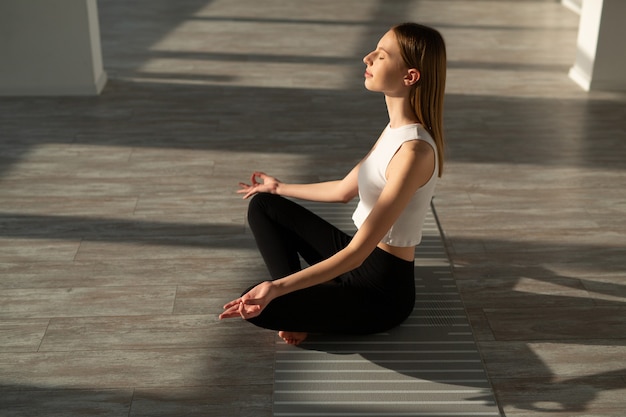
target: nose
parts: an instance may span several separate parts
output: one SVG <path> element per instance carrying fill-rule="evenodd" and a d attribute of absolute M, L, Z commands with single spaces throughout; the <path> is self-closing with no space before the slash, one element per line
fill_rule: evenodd
<path fill-rule="evenodd" d="M 370 65 L 371 60 L 370 55 L 371 57 L 372 52 L 371 52 L 364 56 L 363 60 L 362 60 L 364 64 L 369 65 Z"/>

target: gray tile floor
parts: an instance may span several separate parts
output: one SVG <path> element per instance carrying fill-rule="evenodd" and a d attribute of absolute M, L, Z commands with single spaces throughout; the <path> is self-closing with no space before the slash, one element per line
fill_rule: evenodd
<path fill-rule="evenodd" d="M 455 276 L 497 399 L 506 416 L 622 416 L 626 405 L 626 269 L 625 186 L 626 97 L 612 92 L 583 93 L 566 75 L 574 57 L 578 16 L 555 1 L 385 0 L 301 1 L 103 0 L 99 2 L 104 59 L 110 80 L 101 96 L 80 98 L 0 98 L 0 410 L 3 416 L 271 416 L 275 336 L 237 321 L 217 322 L 220 306 L 243 287 L 267 276 L 244 222 L 245 205 L 232 190 L 253 169 L 264 169 L 288 181 L 324 180 L 342 175 L 368 148 L 386 122 L 382 97 L 363 91 L 361 58 L 391 24 L 413 19 L 439 28 L 447 39 L 449 60 L 446 125 L 449 144 L 448 166 L 434 199 Z"/>

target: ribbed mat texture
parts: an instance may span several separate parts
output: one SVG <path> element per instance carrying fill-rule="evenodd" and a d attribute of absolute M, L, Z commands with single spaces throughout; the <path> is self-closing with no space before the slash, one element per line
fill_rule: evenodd
<path fill-rule="evenodd" d="M 301 346 L 295 347 L 277 342 L 273 415 L 276 417 L 317 416 L 418 416 L 422 417 L 501 416 L 488 381 L 454 280 L 435 217 L 431 211 L 427 218 L 422 242 L 416 250 L 416 304 L 413 313 L 405 323 L 389 332 L 368 336 L 331 336 L 311 335 Z M 355 227 L 349 222 L 353 206 L 306 203 L 306 206 L 342 229 L 352 232 Z"/>

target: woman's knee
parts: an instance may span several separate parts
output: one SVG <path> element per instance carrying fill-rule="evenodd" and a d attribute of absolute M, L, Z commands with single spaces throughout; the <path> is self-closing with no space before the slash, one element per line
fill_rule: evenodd
<path fill-rule="evenodd" d="M 249 202 L 248 207 L 247 217 L 249 222 L 254 219 L 255 214 L 266 212 L 267 208 L 267 200 L 268 200 L 267 196 L 271 194 L 263 193 L 258 193 L 251 198 Z"/>
<path fill-rule="evenodd" d="M 259 217 L 264 218 L 275 218 L 276 214 L 284 209 L 281 204 L 285 200 L 281 196 L 268 193 L 258 193 L 252 197 L 249 203 L 247 215 L 248 223 L 250 224 L 254 223 L 255 219 Z"/>
<path fill-rule="evenodd" d="M 257 211 L 259 210 L 266 211 L 269 206 L 271 206 L 272 202 L 283 197 L 268 193 L 258 193 L 251 198 L 249 202 L 248 209 L 248 213 Z"/>

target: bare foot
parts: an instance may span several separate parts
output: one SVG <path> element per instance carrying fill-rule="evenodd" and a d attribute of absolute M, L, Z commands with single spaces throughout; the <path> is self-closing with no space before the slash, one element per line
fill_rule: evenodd
<path fill-rule="evenodd" d="M 293 345 L 298 345 L 306 339 L 308 335 L 308 333 L 304 332 L 295 332 L 281 331 L 277 334 L 288 344 Z"/>

